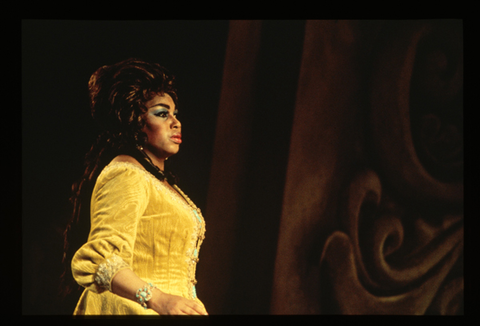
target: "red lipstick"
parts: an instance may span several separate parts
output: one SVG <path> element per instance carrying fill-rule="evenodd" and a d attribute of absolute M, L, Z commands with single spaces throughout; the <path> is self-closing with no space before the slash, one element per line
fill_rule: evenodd
<path fill-rule="evenodd" d="M 174 134 L 173 136 L 172 134 L 171 140 L 176 143 L 179 144 L 183 143 L 182 142 L 181 134 Z"/>

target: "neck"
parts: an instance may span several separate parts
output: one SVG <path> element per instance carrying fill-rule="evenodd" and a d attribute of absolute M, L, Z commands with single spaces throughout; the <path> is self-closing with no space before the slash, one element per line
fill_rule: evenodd
<path fill-rule="evenodd" d="M 143 151 L 150 159 L 152 163 L 156 166 L 162 171 L 164 171 L 164 165 L 165 159 L 163 158 L 159 158 L 152 153 L 152 152 L 147 149 L 144 148 Z"/>

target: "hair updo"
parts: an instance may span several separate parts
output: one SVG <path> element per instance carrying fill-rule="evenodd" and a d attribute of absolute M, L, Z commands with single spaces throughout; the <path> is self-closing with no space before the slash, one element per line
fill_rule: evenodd
<path fill-rule="evenodd" d="M 91 114 L 105 137 L 120 147 L 129 144 L 137 143 L 143 145 L 147 137 L 141 130 L 145 124 L 140 115 L 146 112 L 145 103 L 150 100 L 157 94 L 169 94 L 177 105 L 177 95 L 174 83 L 174 77 L 163 67 L 155 63 L 150 63 L 132 58 L 113 65 L 100 67 L 91 77 L 88 84 Z"/>

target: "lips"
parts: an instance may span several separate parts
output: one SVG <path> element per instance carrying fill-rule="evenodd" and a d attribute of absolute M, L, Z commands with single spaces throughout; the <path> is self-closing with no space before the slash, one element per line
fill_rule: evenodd
<path fill-rule="evenodd" d="M 181 144 L 182 142 L 181 134 L 176 134 L 172 135 L 170 139 L 174 142 L 178 144 Z"/>

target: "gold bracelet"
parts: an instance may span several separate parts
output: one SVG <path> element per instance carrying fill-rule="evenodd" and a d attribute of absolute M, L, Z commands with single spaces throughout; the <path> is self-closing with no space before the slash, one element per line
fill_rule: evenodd
<path fill-rule="evenodd" d="M 144 287 L 137 290 L 136 293 L 137 302 L 146 309 L 148 309 L 147 304 L 146 304 L 152 297 L 152 289 L 156 287 L 151 283 L 147 283 Z"/>

